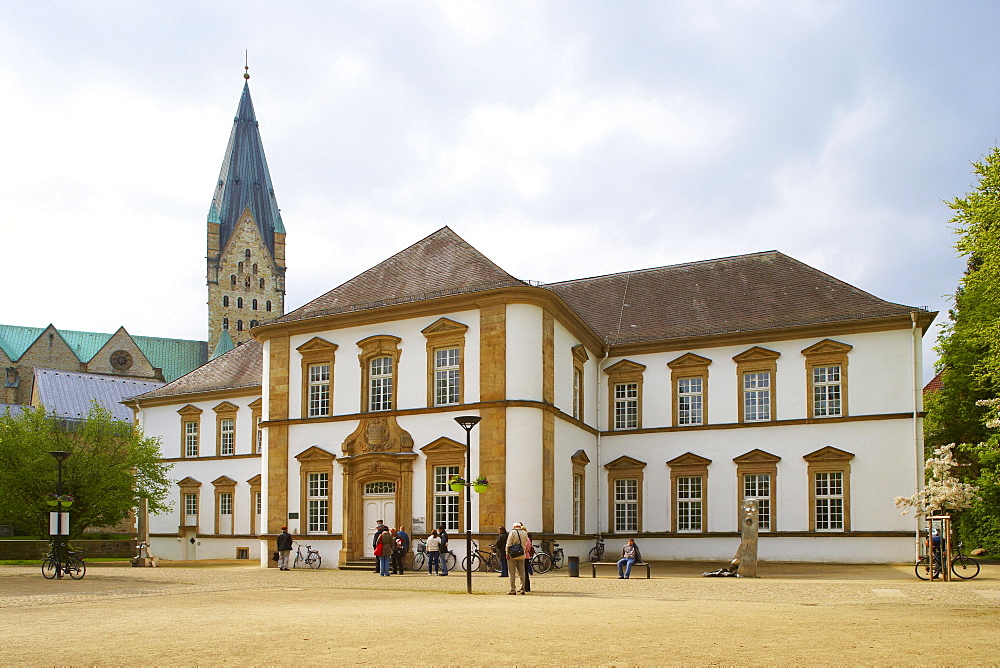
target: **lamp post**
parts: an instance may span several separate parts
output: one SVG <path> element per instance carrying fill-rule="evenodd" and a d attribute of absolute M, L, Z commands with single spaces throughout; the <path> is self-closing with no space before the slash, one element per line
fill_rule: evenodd
<path fill-rule="evenodd" d="M 58 499 L 56 507 L 56 533 L 54 543 L 54 556 L 56 564 L 56 571 L 57 577 L 62 578 L 62 562 L 61 555 L 62 541 L 61 537 L 62 533 L 62 467 L 63 461 L 69 457 L 71 453 L 66 451 L 50 451 L 50 454 L 58 461 L 58 467 L 57 488 L 56 492 Z"/>
<path fill-rule="evenodd" d="M 472 477 L 471 470 L 471 431 L 482 419 L 478 416 L 460 416 L 453 419 L 466 431 L 466 479 L 465 483 L 466 503 L 466 550 L 468 565 L 466 569 L 467 593 L 472 594 L 472 540 L 471 525 L 472 521 L 471 502 L 471 481 Z"/>

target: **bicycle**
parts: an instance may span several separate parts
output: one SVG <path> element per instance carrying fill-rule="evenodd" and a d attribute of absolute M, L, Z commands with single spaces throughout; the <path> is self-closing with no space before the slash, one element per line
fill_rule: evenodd
<path fill-rule="evenodd" d="M 470 566 L 470 558 L 473 572 L 477 572 L 484 569 L 495 572 L 501 572 L 501 566 L 499 554 L 495 545 L 491 546 L 491 551 L 480 550 L 476 541 L 472 542 L 473 551 L 471 555 L 464 558 L 462 564 L 463 570 L 468 571 Z"/>
<path fill-rule="evenodd" d="M 565 559 L 563 550 L 557 542 L 553 542 L 551 555 L 553 568 L 559 569 L 563 566 Z"/>
<path fill-rule="evenodd" d="M 421 572 L 427 560 L 426 555 L 426 539 L 420 539 L 416 545 L 416 552 L 412 561 L 412 570 Z M 442 558 L 446 560 L 447 571 L 454 570 L 457 561 L 457 557 L 453 551 L 449 550 Z"/>
<path fill-rule="evenodd" d="M 960 579 L 972 579 L 980 573 L 980 566 L 977 560 L 967 555 L 963 551 L 964 542 L 960 541 L 957 545 L 957 551 L 950 563 L 951 572 Z M 915 572 L 918 578 L 922 580 L 938 579 L 942 573 L 942 557 L 940 549 L 933 549 L 931 556 L 925 555 L 918 560 L 915 566 Z"/>
<path fill-rule="evenodd" d="M 602 536 L 598 534 L 595 547 L 590 550 L 588 557 L 589 561 L 594 562 L 598 562 L 602 560 L 605 550 L 605 542 Z"/>
<path fill-rule="evenodd" d="M 293 561 L 292 568 L 296 568 L 301 562 L 307 565 L 311 568 L 316 569 L 320 568 L 321 564 L 321 557 L 319 551 L 313 549 L 308 545 L 305 546 L 305 553 L 303 553 L 303 545 L 299 543 L 293 543 L 297 546 L 295 556 Z"/>
<path fill-rule="evenodd" d="M 958 541 L 956 553 L 951 562 L 951 569 L 952 573 L 961 579 L 970 579 L 976 577 L 980 571 L 980 566 L 977 560 L 963 553 L 963 541 Z"/>
<path fill-rule="evenodd" d="M 70 550 L 66 550 L 67 555 L 65 560 L 61 564 L 56 558 L 54 554 L 51 550 L 44 558 L 41 567 L 42 575 L 47 579 L 52 579 L 66 574 L 75 580 L 82 579 L 86 573 L 86 565 L 81 556 L 83 552 Z"/>
<path fill-rule="evenodd" d="M 530 561 L 533 573 L 544 574 L 552 569 L 554 561 L 552 555 L 541 549 L 536 549 L 534 555 Z"/>

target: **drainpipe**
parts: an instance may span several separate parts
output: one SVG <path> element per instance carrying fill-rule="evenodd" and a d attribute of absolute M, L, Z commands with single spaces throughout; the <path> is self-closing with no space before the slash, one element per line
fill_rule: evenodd
<path fill-rule="evenodd" d="M 912 399 L 913 405 L 912 419 L 913 429 L 913 439 L 915 458 L 915 472 L 916 492 L 922 491 L 924 485 L 924 451 L 922 433 L 920 426 L 919 413 L 921 405 L 921 394 L 920 373 L 921 369 L 920 348 L 920 332 L 917 327 L 917 312 L 910 311 L 913 361 L 913 395 Z M 915 526 L 915 561 L 920 558 L 920 520 L 917 516 Z"/>

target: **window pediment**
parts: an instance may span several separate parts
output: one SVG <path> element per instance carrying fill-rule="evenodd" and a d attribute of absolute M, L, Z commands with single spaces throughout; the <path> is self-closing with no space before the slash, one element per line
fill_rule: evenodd
<path fill-rule="evenodd" d="M 260 411 L 262 408 L 262 398 L 258 398 L 252 402 L 248 405 L 251 410 L 256 411 Z"/>
<path fill-rule="evenodd" d="M 585 466 L 590 463 L 590 459 L 584 450 L 580 449 L 574 453 L 571 457 L 571 461 L 575 464 L 581 466 Z"/>
<path fill-rule="evenodd" d="M 853 349 L 854 346 L 829 339 L 825 339 L 806 348 L 801 351 L 803 355 L 809 356 L 828 355 L 844 355 Z"/>
<path fill-rule="evenodd" d="M 646 465 L 646 463 L 636 459 L 623 455 L 605 465 L 605 469 L 610 471 L 617 470 L 643 469 Z"/>
<path fill-rule="evenodd" d="M 733 458 L 733 461 L 738 464 L 755 463 L 776 463 L 780 461 L 780 457 L 759 449 L 755 449 Z"/>
<path fill-rule="evenodd" d="M 224 401 L 212 408 L 217 413 L 232 413 L 238 411 L 238 406 L 228 401 Z"/>
<path fill-rule="evenodd" d="M 780 353 L 775 351 L 763 348 L 758 346 L 755 346 L 743 352 L 738 354 L 732 358 L 736 363 L 745 362 L 770 361 L 775 360 L 780 357 Z"/>
<path fill-rule="evenodd" d="M 302 355 L 313 353 L 331 353 L 337 351 L 338 345 L 319 337 L 314 337 L 295 349 Z"/>
<path fill-rule="evenodd" d="M 318 446 L 313 445 L 294 457 L 301 463 L 308 462 L 333 461 L 336 457 L 336 455 Z"/>
<path fill-rule="evenodd" d="M 212 481 L 212 484 L 216 487 L 233 487 L 237 484 L 235 480 L 227 476 L 224 475 Z"/>
<path fill-rule="evenodd" d="M 666 462 L 667 466 L 674 467 L 687 466 L 706 467 L 713 462 L 710 459 L 688 452 Z"/>
<path fill-rule="evenodd" d="M 184 488 L 196 488 L 201 486 L 203 484 L 201 482 L 189 476 L 177 482 L 177 486 Z"/>
<path fill-rule="evenodd" d="M 195 416 L 199 415 L 204 411 L 194 406 L 189 404 L 176 411 L 182 415 Z"/>
<path fill-rule="evenodd" d="M 646 366 L 636 362 L 627 359 L 623 359 L 604 370 L 607 375 L 614 377 L 628 377 L 641 374 L 645 370 Z"/>
<path fill-rule="evenodd" d="M 855 454 L 830 446 L 826 446 L 802 457 L 809 462 L 841 462 L 848 461 L 854 458 Z"/>
<path fill-rule="evenodd" d="M 465 445 L 447 437 L 441 437 L 419 449 L 426 455 L 448 453 L 460 453 L 464 454 L 466 449 Z"/>
<path fill-rule="evenodd" d="M 261 474 L 258 473 L 254 476 L 246 481 L 246 482 L 252 486 L 259 486 L 261 483 Z"/>
<path fill-rule="evenodd" d="M 711 364 L 712 360 L 693 353 L 686 353 L 667 363 L 668 367 L 674 370 L 703 369 Z"/>
<path fill-rule="evenodd" d="M 429 338 L 439 336 L 456 335 L 463 336 L 467 331 L 469 326 L 447 318 L 440 318 L 420 332 Z"/>
<path fill-rule="evenodd" d="M 589 359 L 589 356 L 584 345 L 583 344 L 579 344 L 572 347 L 572 351 L 573 357 L 575 362 L 581 364 L 585 362 Z"/>
<path fill-rule="evenodd" d="M 399 337 L 389 335 L 374 335 L 357 342 L 358 347 L 363 351 L 359 357 L 363 360 L 375 356 L 390 356 L 395 357 L 398 361 L 399 351 L 398 344 L 403 340 Z"/>

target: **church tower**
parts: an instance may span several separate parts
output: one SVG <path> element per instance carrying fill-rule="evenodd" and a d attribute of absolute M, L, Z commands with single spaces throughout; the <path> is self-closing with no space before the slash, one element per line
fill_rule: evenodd
<path fill-rule="evenodd" d="M 249 339 L 249 329 L 284 314 L 285 276 L 285 233 L 267 165 L 248 85 L 249 73 L 246 67 L 244 86 L 207 220 L 207 274 L 209 327 L 208 342 L 213 357 Z"/>

